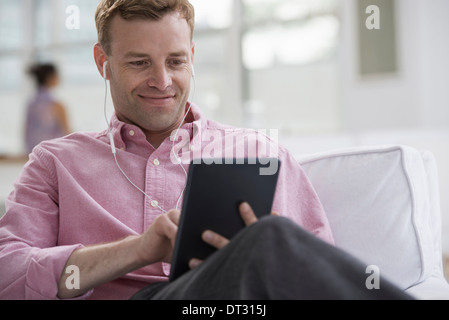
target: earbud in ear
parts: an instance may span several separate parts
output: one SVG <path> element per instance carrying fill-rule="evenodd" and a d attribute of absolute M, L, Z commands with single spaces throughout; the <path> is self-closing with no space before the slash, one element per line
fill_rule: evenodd
<path fill-rule="evenodd" d="M 106 70 L 108 62 L 109 61 L 105 61 L 103 65 L 103 77 L 106 81 L 107 79 L 107 74 Z"/>
<path fill-rule="evenodd" d="M 192 77 L 195 78 L 195 70 L 193 65 L 191 65 Z"/>

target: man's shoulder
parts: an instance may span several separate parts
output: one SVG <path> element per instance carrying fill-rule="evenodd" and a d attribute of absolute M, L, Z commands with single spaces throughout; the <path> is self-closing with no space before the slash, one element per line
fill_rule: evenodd
<path fill-rule="evenodd" d="M 226 148 L 226 142 L 232 143 L 234 147 L 241 145 L 250 148 L 257 146 L 259 151 L 262 147 L 267 153 L 282 159 L 293 157 L 292 156 L 288 149 L 279 142 L 279 130 L 275 129 L 258 129 L 224 124 L 213 120 L 208 120 L 203 123 L 204 127 L 203 133 L 205 134 L 202 138 L 203 142 L 211 140 L 209 135 L 213 136 L 213 141 L 216 142 L 216 138 L 221 138 L 221 140 L 225 141 L 225 146 Z"/>
<path fill-rule="evenodd" d="M 43 153 L 50 153 L 56 155 L 62 153 L 67 154 L 79 152 L 88 150 L 95 147 L 95 146 L 101 139 L 102 133 L 96 132 L 76 132 L 60 138 L 58 138 L 41 142 L 34 150 L 34 152 Z"/>
<path fill-rule="evenodd" d="M 257 129 L 241 126 L 226 124 L 219 122 L 211 120 L 204 121 L 205 127 L 205 131 L 209 130 L 214 131 L 212 130 L 222 131 L 224 134 L 245 136 L 246 135 L 257 135 L 257 136 L 269 138 L 270 133 L 274 133 L 276 130 Z"/>

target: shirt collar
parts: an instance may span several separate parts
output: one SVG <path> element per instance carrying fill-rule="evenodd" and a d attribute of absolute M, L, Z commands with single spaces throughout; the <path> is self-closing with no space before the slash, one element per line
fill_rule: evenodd
<path fill-rule="evenodd" d="M 110 125 L 110 129 L 113 135 L 116 148 L 126 148 L 125 140 L 143 138 L 146 140 L 145 136 L 143 132 L 138 126 L 129 124 L 123 122 L 118 119 L 115 113 L 111 117 Z M 180 128 L 188 131 L 191 135 L 190 139 L 192 144 L 195 144 L 201 135 L 201 131 L 206 127 L 206 120 L 203 114 L 198 106 L 192 103 L 189 114 L 186 118 L 186 123 Z M 130 132 L 132 132 L 132 136 L 130 136 Z M 188 108 L 189 104 L 185 107 Z M 166 141 L 163 143 L 167 143 L 167 139 Z"/>
<path fill-rule="evenodd" d="M 191 109 L 185 123 L 182 127 L 182 129 L 186 129 L 192 132 L 191 141 L 193 143 L 195 142 L 200 134 L 201 130 L 206 127 L 206 120 L 198 106 L 192 103 L 191 105 Z"/>

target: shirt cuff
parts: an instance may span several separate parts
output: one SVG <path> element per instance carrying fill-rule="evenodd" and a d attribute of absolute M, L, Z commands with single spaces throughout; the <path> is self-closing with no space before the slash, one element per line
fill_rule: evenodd
<path fill-rule="evenodd" d="M 74 245 L 72 246 L 61 246 L 43 249 L 37 249 L 32 256 L 26 275 L 25 290 L 25 299 L 30 300 L 57 300 L 58 284 L 64 268 L 73 251 L 84 247 L 81 245 Z M 85 299 L 93 292 L 90 291 L 84 295 L 77 298 L 78 299 Z"/>

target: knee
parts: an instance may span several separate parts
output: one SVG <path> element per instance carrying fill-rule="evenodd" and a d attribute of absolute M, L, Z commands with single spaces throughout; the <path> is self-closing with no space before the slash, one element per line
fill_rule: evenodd
<path fill-rule="evenodd" d="M 280 240 L 290 236 L 293 234 L 297 235 L 302 233 L 304 231 L 291 220 L 287 218 L 283 217 L 275 216 L 268 216 L 260 219 L 259 221 L 248 228 L 248 233 L 257 239 L 258 235 L 264 239 L 270 238 L 270 239 L 279 241 Z"/>
<path fill-rule="evenodd" d="M 248 240 L 254 243 L 261 241 L 261 242 L 271 244 L 275 243 L 280 247 L 282 244 L 299 246 L 316 242 L 321 242 L 318 238 L 308 231 L 304 229 L 288 218 L 277 216 L 268 216 L 260 219 L 258 222 L 247 228 L 247 234 L 249 238 Z"/>
<path fill-rule="evenodd" d="M 263 233 L 272 231 L 276 234 L 285 231 L 293 229 L 297 229 L 298 227 L 294 222 L 287 218 L 278 216 L 268 216 L 261 218 L 258 222 L 251 226 L 257 232 L 261 232 Z"/>

